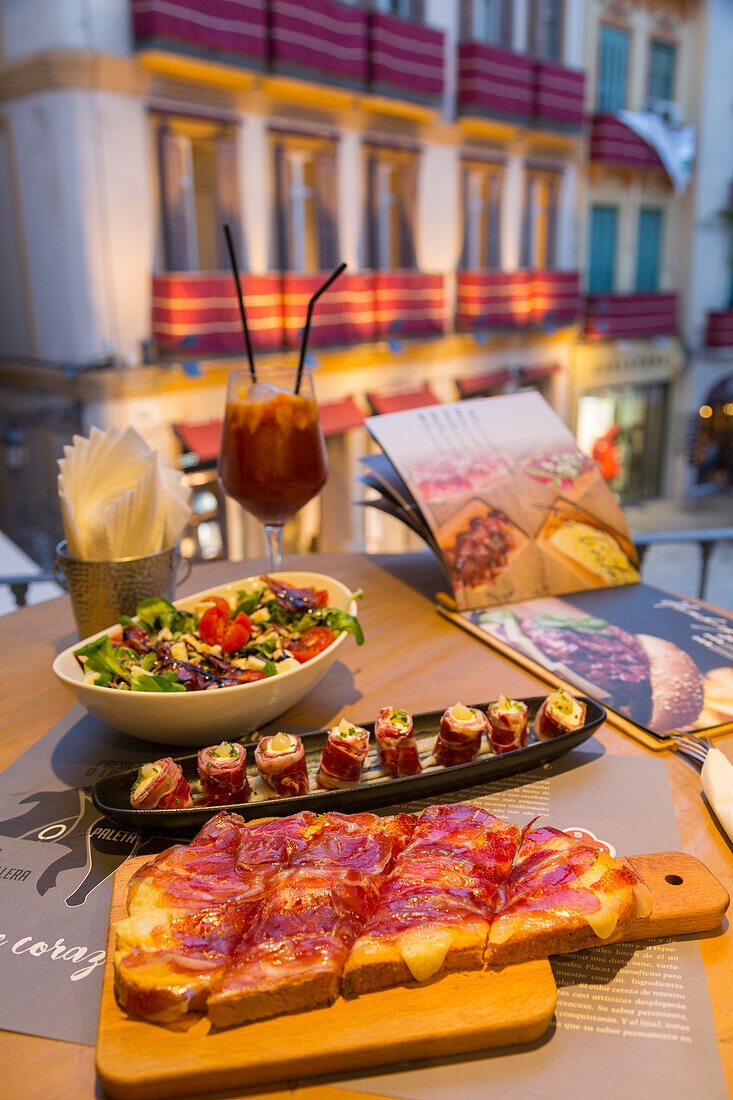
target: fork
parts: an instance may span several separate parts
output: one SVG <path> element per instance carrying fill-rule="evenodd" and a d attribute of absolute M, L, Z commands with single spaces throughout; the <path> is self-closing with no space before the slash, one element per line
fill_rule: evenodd
<path fill-rule="evenodd" d="M 710 747 L 710 743 L 704 738 L 692 735 L 672 734 L 669 738 L 675 746 L 677 751 L 688 757 L 701 767 L 704 762 Z"/>

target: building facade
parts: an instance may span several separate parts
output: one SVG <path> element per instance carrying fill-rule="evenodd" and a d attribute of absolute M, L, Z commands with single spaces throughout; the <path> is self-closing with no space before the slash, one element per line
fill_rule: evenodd
<path fill-rule="evenodd" d="M 303 513 L 292 538 L 301 546 L 403 546 L 390 519 L 349 510 L 358 453 L 369 445 L 359 425 L 370 411 L 538 387 L 590 449 L 612 429 L 619 469 L 612 482 L 624 498 L 655 495 L 675 482 L 665 425 L 679 404 L 685 352 L 679 337 L 692 193 L 677 199 L 655 151 L 617 120 L 618 111 L 676 102 L 682 119 L 696 121 L 701 101 L 699 60 L 709 46 L 703 15 L 726 1 L 632 3 L 570 0 L 134 0 L 8 0 L 2 6 L 0 113 L 0 233 L 7 244 L 2 273 L 0 352 L 5 360 L 4 430 L 26 438 L 26 476 L 41 484 L 39 450 L 48 458 L 71 429 L 130 423 L 175 461 L 182 455 L 200 490 L 199 549 L 218 553 L 223 526 L 211 468 L 227 370 L 242 350 L 240 321 L 221 228 L 226 221 L 234 233 L 251 332 L 262 362 L 296 357 L 308 298 L 341 258 L 349 267 L 316 311 L 310 340 L 333 471 L 319 505 Z M 230 509 L 228 537 L 234 555 L 256 551 L 256 534 Z M 2 474 L 3 510 L 22 484 L 23 470 Z M 54 494 L 53 460 L 44 481 L 49 506 Z"/>

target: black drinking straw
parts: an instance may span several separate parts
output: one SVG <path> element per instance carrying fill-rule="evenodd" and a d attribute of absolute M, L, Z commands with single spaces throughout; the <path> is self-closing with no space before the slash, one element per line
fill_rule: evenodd
<path fill-rule="evenodd" d="M 226 240 L 237 293 L 240 313 L 252 380 L 256 382 L 256 377 L 253 353 L 248 328 L 235 250 L 229 224 L 225 223 L 223 227 Z"/>
<path fill-rule="evenodd" d="M 320 288 L 314 293 L 309 302 L 307 310 L 306 322 L 304 327 L 297 375 L 295 387 L 296 396 L 299 392 L 307 348 L 310 327 L 313 309 L 317 300 L 346 268 L 347 264 L 343 261 L 332 273 Z"/>

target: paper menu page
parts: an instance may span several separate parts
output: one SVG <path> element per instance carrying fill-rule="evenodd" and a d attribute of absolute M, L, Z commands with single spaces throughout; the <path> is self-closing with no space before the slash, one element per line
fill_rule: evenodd
<path fill-rule="evenodd" d="M 488 639 L 534 661 L 637 725 L 662 737 L 679 730 L 708 732 L 733 723 L 733 615 L 721 609 L 713 609 L 692 598 L 678 596 L 641 583 L 621 588 L 521 601 L 508 607 L 468 611 L 456 618 L 466 619 Z"/>
<path fill-rule="evenodd" d="M 618 504 L 595 463 L 580 452 L 570 431 L 538 393 L 526 393 L 458 402 L 369 418 L 365 425 L 391 461 L 414 498 L 439 547 L 459 608 L 472 608 L 534 597 L 630 583 L 639 580 L 636 552 Z"/>

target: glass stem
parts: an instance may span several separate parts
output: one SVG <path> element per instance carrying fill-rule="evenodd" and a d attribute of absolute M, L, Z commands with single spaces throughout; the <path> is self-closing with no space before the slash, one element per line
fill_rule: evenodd
<path fill-rule="evenodd" d="M 280 570 L 282 563 L 282 525 L 271 525 L 265 524 L 266 537 L 270 555 L 271 569 L 274 571 Z"/>

